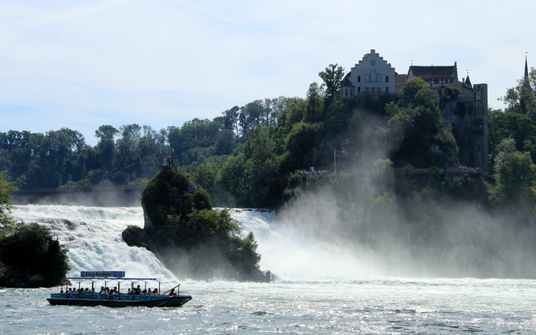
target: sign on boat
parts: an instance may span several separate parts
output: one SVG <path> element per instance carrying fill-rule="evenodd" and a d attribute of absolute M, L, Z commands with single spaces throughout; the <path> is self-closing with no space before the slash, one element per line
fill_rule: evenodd
<path fill-rule="evenodd" d="M 63 289 L 63 285 L 60 293 L 52 293 L 50 298 L 47 298 L 50 304 L 55 305 L 101 306 L 114 307 L 142 306 L 151 307 L 178 307 L 183 305 L 193 298 L 189 295 L 179 295 L 180 284 L 161 294 L 161 283 L 155 278 L 129 278 L 125 277 L 125 271 L 82 271 L 79 277 L 67 277 L 71 281 L 76 281 L 78 288 L 74 284 L 70 290 L 68 285 L 64 293 Z M 121 292 L 121 283 L 130 283 L 128 293 Z M 158 288 L 152 290 L 146 286 L 151 283 L 158 283 Z M 82 283 L 91 281 L 91 289 L 81 287 Z M 95 283 L 102 283 L 101 289 L 97 292 L 95 288 Z M 115 283 L 117 280 L 117 286 L 110 290 L 109 283 Z M 142 290 L 140 282 L 144 284 L 144 289 Z"/>

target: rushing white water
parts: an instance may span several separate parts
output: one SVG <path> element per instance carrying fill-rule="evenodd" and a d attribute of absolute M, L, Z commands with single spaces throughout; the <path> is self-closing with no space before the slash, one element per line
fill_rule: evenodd
<path fill-rule="evenodd" d="M 261 268 L 271 270 L 280 280 L 339 280 L 372 277 L 375 273 L 369 273 L 370 268 L 366 266 L 347 249 L 342 246 L 319 241 L 304 233 L 299 227 L 278 223 L 275 219 L 274 212 L 265 212 L 235 209 L 231 211 L 231 215 L 243 228 L 245 233 L 252 231 L 259 245 L 257 251 L 262 255 Z"/>
<path fill-rule="evenodd" d="M 35 223 L 49 227 L 61 243 L 69 249 L 68 253 L 71 269 L 71 275 L 79 275 L 79 271 L 90 270 L 125 270 L 129 276 L 142 277 L 152 277 L 157 276 L 164 281 L 175 279 L 174 275 L 150 252 L 144 248 L 129 247 L 122 239 L 121 232 L 130 225 L 143 227 L 143 212 L 141 207 L 96 207 L 49 205 L 27 205 L 17 206 L 13 214 L 14 218 L 28 224 Z"/>
<path fill-rule="evenodd" d="M 273 213 L 233 210 L 232 215 L 244 228 L 244 233 L 253 231 L 259 243 L 259 251 L 262 255 L 261 268 L 272 270 L 279 278 L 275 283 L 209 282 L 185 280 L 181 286 L 181 293 L 193 295 L 193 300 L 181 308 L 122 308 L 59 306 L 49 305 L 45 298 L 56 289 L 0 289 L 0 333 L 14 334 L 150 334 L 190 333 L 201 334 L 281 334 L 410 334 L 466 333 L 501 334 L 505 333 L 532 334 L 536 328 L 536 281 L 496 279 L 397 278 L 363 272 L 364 265 L 340 248 L 310 239 L 298 229 L 277 222 Z M 17 206 L 13 216 L 27 223 L 33 222 L 49 226 L 62 243 L 68 247 L 72 274 L 78 275 L 79 270 L 126 270 L 129 276 L 157 276 L 169 286 L 180 281 L 145 248 L 130 248 L 122 241 L 121 232 L 129 225 L 143 226 L 142 208 L 107 208 L 76 206 Z"/>

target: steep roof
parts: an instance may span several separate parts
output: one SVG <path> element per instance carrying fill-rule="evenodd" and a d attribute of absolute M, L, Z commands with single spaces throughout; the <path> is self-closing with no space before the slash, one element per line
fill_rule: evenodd
<path fill-rule="evenodd" d="M 371 56 L 378 56 L 379 60 L 389 67 L 393 70 L 395 70 L 395 68 L 389 63 L 385 60 L 377 53 L 376 53 L 375 49 L 371 49 L 369 53 L 365 54 L 358 64 L 357 64 L 353 67 L 356 67 L 362 64 Z"/>
<path fill-rule="evenodd" d="M 457 67 L 455 62 L 455 66 L 410 66 L 408 73 L 408 77 L 419 77 L 428 79 L 443 78 L 450 78 L 457 79 Z"/>
<path fill-rule="evenodd" d="M 351 72 L 349 72 L 344 78 L 341 84 L 341 87 L 355 87 L 350 80 L 350 78 Z"/>
<path fill-rule="evenodd" d="M 397 74 L 395 77 L 395 86 L 400 87 L 402 87 L 407 81 L 407 75 L 401 75 Z"/>
<path fill-rule="evenodd" d="M 465 84 L 470 86 L 471 88 L 472 86 L 470 79 L 468 74 L 464 82 Z"/>

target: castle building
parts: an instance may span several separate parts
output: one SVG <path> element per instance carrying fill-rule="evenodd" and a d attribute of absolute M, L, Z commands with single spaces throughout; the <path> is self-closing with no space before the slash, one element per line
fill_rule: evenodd
<path fill-rule="evenodd" d="M 419 77 L 429 84 L 430 88 L 438 90 L 448 87 L 456 88 L 460 93 L 460 98 L 466 101 L 472 100 L 473 92 L 473 88 L 470 81 L 469 76 L 460 82 L 458 79 L 457 63 L 455 62 L 453 66 L 410 66 L 407 75 L 407 80 L 410 80 L 416 77 Z"/>
<path fill-rule="evenodd" d="M 438 95 L 438 102 L 445 93 L 445 88 L 455 88 L 459 93 L 456 99 L 445 106 L 441 112 L 446 126 L 452 125 L 460 146 L 464 151 L 464 161 L 469 165 L 488 171 L 488 155 L 489 151 L 488 132 L 488 121 L 487 84 L 480 84 L 472 85 L 468 75 L 460 81 L 458 78 L 457 63 L 452 66 L 410 66 L 407 75 L 400 75 L 396 73 L 395 68 L 372 49 L 351 70 L 344 78 L 341 84 L 341 98 L 352 99 L 361 94 L 377 95 L 386 94 L 394 94 L 409 80 L 420 76 Z"/>
<path fill-rule="evenodd" d="M 341 98 L 353 98 L 359 94 L 379 95 L 389 93 L 396 93 L 395 79 L 396 75 L 395 69 L 377 53 L 372 49 L 369 53 L 365 54 L 362 60 L 359 61 L 344 78 L 341 85 Z"/>

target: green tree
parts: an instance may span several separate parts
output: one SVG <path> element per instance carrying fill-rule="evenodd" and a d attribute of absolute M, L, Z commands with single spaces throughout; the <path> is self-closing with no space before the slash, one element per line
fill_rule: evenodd
<path fill-rule="evenodd" d="M 536 118 L 536 99 L 534 94 L 534 90 L 536 83 L 536 69 L 532 68 L 530 72 L 526 72 L 524 78 L 519 79 L 516 87 L 507 89 L 505 97 L 498 98 L 507 105 L 506 111 L 509 112 L 519 113 L 528 115 L 532 118 Z"/>
<path fill-rule="evenodd" d="M 325 70 L 320 72 L 319 75 L 324 82 L 322 87 L 325 87 L 325 94 L 328 106 L 336 97 L 340 96 L 340 87 L 345 74 L 344 68 L 335 64 L 330 64 Z"/>
<path fill-rule="evenodd" d="M 400 163 L 409 163 L 418 167 L 426 167 L 430 165 L 443 166 L 457 165 L 457 145 L 451 128 L 445 128 L 441 118 L 436 93 L 430 89 L 425 81 L 417 77 L 407 82 L 403 87 L 400 93 L 400 101 L 396 103 L 390 102 L 386 108 L 389 118 L 386 130 L 383 134 L 390 150 L 394 150 L 393 161 Z"/>
<path fill-rule="evenodd" d="M 53 238 L 49 229 L 38 225 L 21 225 L 16 230 L 14 234 L 0 239 L 0 264 L 4 265 L 0 274 L 0 286 L 17 286 L 36 287 L 45 286 L 49 287 L 61 284 L 64 280 L 69 269 L 67 251 L 64 247 L 59 244 L 58 240 Z"/>
<path fill-rule="evenodd" d="M 286 153 L 285 158 L 285 162 L 286 172 L 290 172 L 299 169 L 309 170 L 309 167 L 314 166 L 316 162 L 314 162 L 314 149 L 318 143 L 321 134 L 323 130 L 323 123 L 311 124 L 303 122 L 299 122 L 294 124 L 291 132 L 287 136 L 285 140 L 285 149 Z"/>
<path fill-rule="evenodd" d="M 323 91 L 315 81 L 309 87 L 307 94 L 307 99 L 306 97 L 307 105 L 306 110 L 303 119 L 303 121 L 310 123 L 318 122 L 322 117 L 321 113 L 323 108 L 323 102 L 322 97 L 324 93 Z"/>
<path fill-rule="evenodd" d="M 17 191 L 17 189 L 13 182 L 8 182 L 5 178 L 5 171 L 0 171 L 0 215 L 1 235 L 11 232 L 15 226 L 15 223 L 11 215 L 12 207 L 11 201 L 12 199 L 11 193 Z"/>
<path fill-rule="evenodd" d="M 496 182 L 494 187 L 491 192 L 490 200 L 496 209 L 505 210 L 506 215 L 510 217 L 509 221 L 519 225 L 528 225 L 535 215 L 536 195 L 536 166 L 533 162 L 529 152 L 522 152 L 515 150 L 515 141 L 511 138 L 502 140 L 499 146 L 499 151 L 495 160 L 495 176 Z"/>
<path fill-rule="evenodd" d="M 119 130 L 114 127 L 110 125 L 101 125 L 95 132 L 95 137 L 99 138 L 100 139 L 113 139 L 119 132 Z"/>

